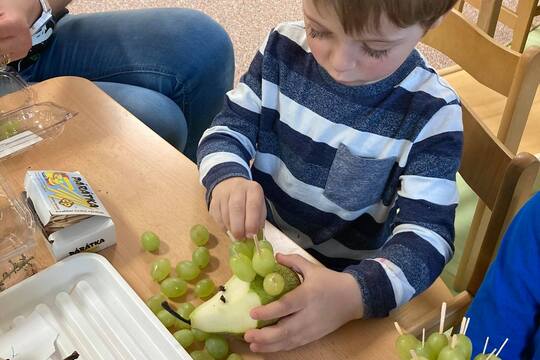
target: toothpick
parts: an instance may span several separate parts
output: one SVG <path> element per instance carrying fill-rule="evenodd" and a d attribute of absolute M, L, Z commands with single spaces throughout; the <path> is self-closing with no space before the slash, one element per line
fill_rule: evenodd
<path fill-rule="evenodd" d="M 446 302 L 443 302 L 442 304 L 440 320 L 440 324 L 439 333 L 442 334 L 444 329 L 444 323 L 446 312 L 446 306 L 447 306 Z"/>
<path fill-rule="evenodd" d="M 494 354 L 497 350 L 496 347 L 488 356 L 486 359 L 487 360 L 489 360 Z"/>
<path fill-rule="evenodd" d="M 229 229 L 228 231 L 227 229 L 226 233 L 231 241 L 234 242 L 238 241 L 237 240 Z"/>
<path fill-rule="evenodd" d="M 259 255 L 260 251 L 259 243 L 257 235 L 253 235 L 253 238 L 255 246 L 256 251 Z"/>
<path fill-rule="evenodd" d="M 410 353 L 412 357 L 412 359 L 418 359 L 416 352 L 412 349 L 411 348 Z"/>
<path fill-rule="evenodd" d="M 468 329 L 471 318 L 470 317 L 468 318 L 467 319 L 463 333 L 463 335 L 466 335 L 466 333 Z"/>
<path fill-rule="evenodd" d="M 498 357 L 501 352 L 507 343 L 509 339 L 507 337 L 501 346 L 498 351 L 498 352 L 494 355 Z"/>
<path fill-rule="evenodd" d="M 459 334 L 463 334 L 463 333 L 467 319 L 466 321 L 466 317 L 463 317 L 461 323 L 460 327 Z"/>
<path fill-rule="evenodd" d="M 486 339 L 482 354 L 485 354 L 489 341 L 489 335 Z"/>
<path fill-rule="evenodd" d="M 399 322 L 394 322 L 394 325 L 396 329 L 400 336 L 403 335 L 403 332 L 399 324 L 397 323 Z"/>
<path fill-rule="evenodd" d="M 422 348 L 424 348 L 425 342 L 425 328 L 423 328 L 422 333 Z"/>

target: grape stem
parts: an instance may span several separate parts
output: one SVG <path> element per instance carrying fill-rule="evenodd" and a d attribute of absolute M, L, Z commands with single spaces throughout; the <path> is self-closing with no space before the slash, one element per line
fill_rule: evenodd
<path fill-rule="evenodd" d="M 167 301 L 165 301 L 161 303 L 162 308 L 168 312 L 176 318 L 190 325 L 191 325 L 191 321 L 187 319 L 185 319 L 173 309 Z"/>
<path fill-rule="evenodd" d="M 64 359 L 65 360 L 73 360 L 78 359 L 80 355 L 79 355 L 77 351 L 74 351 L 73 353 Z"/>

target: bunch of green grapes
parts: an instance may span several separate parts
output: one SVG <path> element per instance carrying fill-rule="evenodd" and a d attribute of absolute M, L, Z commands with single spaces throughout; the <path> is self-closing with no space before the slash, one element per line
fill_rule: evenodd
<path fill-rule="evenodd" d="M 468 324 L 468 320 L 464 317 L 459 334 L 452 335 L 450 331 L 443 333 L 443 321 L 441 325 L 439 332 L 432 333 L 425 342 L 425 331 L 423 334 L 422 341 L 418 340 L 414 335 L 405 333 L 400 329 L 398 323 L 395 324 L 400 336 L 396 339 L 395 347 L 399 357 L 402 360 L 470 360 L 472 355 L 472 341 L 465 335 Z M 497 349 L 493 350 L 490 354 L 486 354 L 486 350 L 489 338 L 488 337 L 482 353 L 475 356 L 473 360 L 501 360 L 498 356 L 506 344 L 507 339 L 496 352 Z M 440 319 L 444 319 L 443 315 Z"/>

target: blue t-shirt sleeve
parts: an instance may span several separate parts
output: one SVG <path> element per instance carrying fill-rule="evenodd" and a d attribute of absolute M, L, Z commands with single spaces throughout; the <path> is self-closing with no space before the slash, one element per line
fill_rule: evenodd
<path fill-rule="evenodd" d="M 490 337 L 488 353 L 494 348 L 500 346 L 506 338 L 510 339 L 499 357 L 505 359 L 531 359 L 534 353 L 540 354 L 538 330 L 540 313 L 540 193 L 537 193 L 518 213 L 509 227 L 504 237 L 496 259 L 490 268 L 483 283 L 473 301 L 468 313 L 471 318 L 469 329 L 467 334 L 472 340 L 475 354 L 482 352 L 486 336 Z"/>

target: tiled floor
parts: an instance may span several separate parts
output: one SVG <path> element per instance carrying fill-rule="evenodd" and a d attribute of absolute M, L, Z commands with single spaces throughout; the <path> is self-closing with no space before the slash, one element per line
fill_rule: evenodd
<path fill-rule="evenodd" d="M 235 48 L 236 64 L 236 79 L 246 71 L 253 56 L 269 30 L 279 22 L 297 20 L 302 18 L 301 6 L 303 0 L 74 0 L 70 6 L 71 13 L 110 11 L 125 9 L 160 7 L 184 7 L 198 9 L 208 14 L 218 21 L 227 31 L 231 37 Z M 448 66 L 448 60 L 429 49 L 422 48 L 428 58 L 437 69 Z M 496 38 L 502 42 L 506 42 L 510 39 L 511 31 L 500 24 L 497 31 Z M 465 15 L 475 18 L 475 10 L 471 7 L 466 7 Z M 509 6 L 515 6 L 516 0 L 505 0 Z"/>

